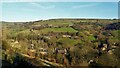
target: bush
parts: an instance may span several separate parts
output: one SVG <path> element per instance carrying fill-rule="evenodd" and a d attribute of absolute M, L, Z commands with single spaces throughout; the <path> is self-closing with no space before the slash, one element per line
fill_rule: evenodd
<path fill-rule="evenodd" d="M 2 48 L 3 50 L 7 50 L 9 47 L 10 49 L 10 47 L 7 41 L 6 40 L 2 40 Z"/>

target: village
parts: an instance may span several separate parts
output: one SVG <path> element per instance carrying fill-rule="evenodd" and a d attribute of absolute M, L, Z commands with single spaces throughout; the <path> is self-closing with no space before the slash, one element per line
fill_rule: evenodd
<path fill-rule="evenodd" d="M 119 47 L 118 45 L 119 45 L 117 38 L 117 34 L 116 34 L 110 30 L 110 31 L 105 29 L 104 25 L 106 24 L 101 22 L 96 23 L 98 24 L 94 23 L 98 21 L 96 19 L 95 22 L 82 22 L 78 20 L 73 20 L 67 23 L 62 23 L 65 20 L 58 20 L 58 22 L 60 21 L 61 23 L 62 24 L 56 24 L 57 20 L 55 20 L 55 23 L 50 24 L 49 22 L 54 21 L 53 20 L 49 20 L 45 21 L 40 21 L 32 22 L 28 23 L 28 22 L 17 25 L 16 23 L 12 25 L 7 25 L 3 27 L 3 35 L 7 41 L 8 42 L 4 41 L 7 46 L 9 46 L 9 47 L 6 52 L 6 46 L 4 52 L 7 53 L 14 51 L 16 53 L 18 53 L 25 57 L 36 59 L 35 61 L 39 60 L 45 64 L 46 65 L 45 63 L 56 65 L 69 66 L 74 66 L 79 65 L 88 66 L 93 64 L 94 65 L 99 63 L 101 64 L 105 64 L 100 62 L 105 62 L 99 60 L 104 60 L 105 59 L 101 57 L 108 56 L 112 58 L 113 58 L 112 56 Z M 8 55 L 6 60 L 8 60 L 10 59 L 10 55 Z M 117 62 L 117 59 L 113 59 L 115 63 Z M 112 30 L 116 32 L 120 30 Z M 44 23 L 48 22 L 47 23 L 49 24 L 42 24 Z M 4 33 L 8 31 L 10 32 L 8 33 Z M 12 59 L 9 61 L 13 62 Z M 15 29 L 15 28 L 19 28 L 20 29 Z M 115 40 L 111 39 L 114 38 Z M 108 22 L 110 21 L 108 20 L 107 20 Z M 94 21 L 94 20 L 90 20 L 93 21 Z M 14 27 L 11 26 L 16 26 Z M 108 23 L 107 25 L 109 25 Z M 95 28 L 97 29 L 94 29 Z M 113 65 L 114 67 L 114 64 Z"/>

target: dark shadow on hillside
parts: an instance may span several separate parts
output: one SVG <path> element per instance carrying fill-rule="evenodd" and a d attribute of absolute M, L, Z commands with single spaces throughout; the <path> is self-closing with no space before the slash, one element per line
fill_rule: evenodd
<path fill-rule="evenodd" d="M 38 66 L 33 63 L 30 62 L 25 60 L 26 59 L 19 57 L 21 56 L 16 56 L 14 59 L 12 64 L 6 60 L 2 60 L 2 67 L 0 68 L 49 68 L 51 67 L 43 66 Z"/>

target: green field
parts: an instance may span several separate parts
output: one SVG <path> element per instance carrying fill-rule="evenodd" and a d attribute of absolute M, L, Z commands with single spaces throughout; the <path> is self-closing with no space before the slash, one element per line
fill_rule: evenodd
<path fill-rule="evenodd" d="M 65 38 L 61 38 L 57 40 L 60 42 L 61 42 L 66 46 L 72 46 L 78 43 L 82 43 L 83 42 L 79 39 L 75 39 Z"/>
<path fill-rule="evenodd" d="M 72 33 L 77 32 L 77 31 L 70 27 L 64 27 L 62 28 L 46 28 L 39 31 L 39 32 L 43 33 L 52 32 L 50 31 L 55 32 L 71 32 Z"/>
<path fill-rule="evenodd" d="M 34 30 L 33 32 L 36 34 L 42 34 L 50 32 L 67 32 L 74 33 L 78 31 L 70 27 L 64 27 L 62 28 L 46 28 L 39 30 Z M 26 35 L 30 34 L 31 33 L 29 29 L 24 29 L 26 30 L 23 30 L 17 33 L 17 34 L 22 33 Z M 16 33 L 17 32 L 13 33 L 16 34 Z"/>
<path fill-rule="evenodd" d="M 69 20 L 50 20 L 48 21 L 42 21 L 34 23 L 34 25 L 42 25 L 46 24 L 56 26 L 62 26 L 60 25 L 66 26 L 72 24 L 73 22 Z"/>

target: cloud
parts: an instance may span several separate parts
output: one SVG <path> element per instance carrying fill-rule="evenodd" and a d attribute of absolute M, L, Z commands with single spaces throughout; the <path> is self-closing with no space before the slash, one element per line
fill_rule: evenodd
<path fill-rule="evenodd" d="M 30 4 L 37 7 L 44 9 L 50 9 L 55 8 L 55 5 L 48 5 L 46 6 L 39 3 L 31 2 Z"/>
<path fill-rule="evenodd" d="M 71 7 L 75 9 L 78 8 L 83 8 L 96 6 L 100 4 L 101 3 L 93 3 L 95 4 L 91 4 L 81 5 L 77 5 Z"/>

